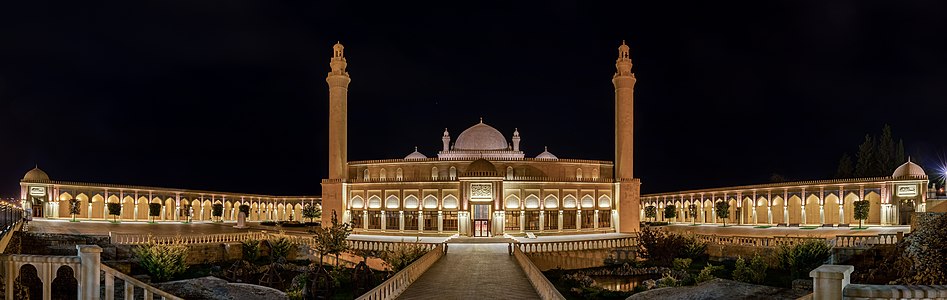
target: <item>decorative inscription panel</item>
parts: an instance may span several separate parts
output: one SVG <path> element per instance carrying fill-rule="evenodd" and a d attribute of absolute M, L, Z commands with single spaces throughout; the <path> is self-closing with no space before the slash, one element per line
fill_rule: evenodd
<path fill-rule="evenodd" d="M 484 199 L 488 200 L 492 200 L 493 196 L 492 183 L 472 183 L 470 186 L 470 198 L 473 199 L 484 200 Z"/>

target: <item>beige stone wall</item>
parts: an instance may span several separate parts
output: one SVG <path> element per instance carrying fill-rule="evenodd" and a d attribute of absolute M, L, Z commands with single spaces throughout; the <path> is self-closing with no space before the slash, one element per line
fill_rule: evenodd
<path fill-rule="evenodd" d="M 364 171 L 368 169 L 370 181 L 379 181 L 383 170 L 386 181 L 396 181 L 399 168 L 404 180 L 433 180 L 433 170 L 437 167 L 437 179 L 442 180 L 448 180 L 451 174 L 450 169 L 454 167 L 456 176 L 462 175 L 471 161 L 453 161 L 432 159 L 419 161 L 403 160 L 387 160 L 383 162 L 375 162 L 363 163 L 359 162 L 349 163 L 348 172 L 348 178 L 357 181 L 362 181 L 365 177 Z M 585 161 L 581 162 L 562 161 L 545 161 L 513 160 L 511 161 L 490 161 L 495 165 L 500 176 L 507 177 L 508 167 L 512 167 L 514 176 L 523 177 L 577 178 L 577 173 L 581 174 L 578 179 L 613 178 L 613 168 L 610 162 Z"/>

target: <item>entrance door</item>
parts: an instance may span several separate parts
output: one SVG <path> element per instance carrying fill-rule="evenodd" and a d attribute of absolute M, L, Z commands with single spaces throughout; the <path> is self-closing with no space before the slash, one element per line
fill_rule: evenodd
<path fill-rule="evenodd" d="M 490 234 L 490 221 L 489 217 L 490 213 L 490 205 L 472 205 L 473 225 L 473 237 L 488 237 Z"/>
<path fill-rule="evenodd" d="M 900 225 L 911 225 L 911 219 L 915 210 L 914 205 L 913 199 L 901 200 L 900 206 L 899 217 Z"/>

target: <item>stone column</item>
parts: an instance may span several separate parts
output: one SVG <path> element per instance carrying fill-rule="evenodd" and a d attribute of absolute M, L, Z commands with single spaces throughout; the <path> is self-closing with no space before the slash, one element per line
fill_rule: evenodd
<path fill-rule="evenodd" d="M 102 248 L 96 245 L 78 245 L 76 246 L 80 260 L 80 268 L 79 272 L 78 295 L 78 299 L 98 299 L 100 291 L 100 269 Z"/>
<path fill-rule="evenodd" d="M 854 271 L 854 267 L 850 265 L 823 265 L 809 272 L 813 280 L 813 300 L 839 300 L 843 299 L 843 293 L 844 289 L 850 282 L 850 274 Z"/>

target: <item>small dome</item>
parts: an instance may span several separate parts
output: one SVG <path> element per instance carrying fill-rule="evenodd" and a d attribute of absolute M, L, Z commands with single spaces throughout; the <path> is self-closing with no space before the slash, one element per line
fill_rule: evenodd
<path fill-rule="evenodd" d="M 923 170 L 920 166 L 910 161 L 910 157 L 907 162 L 898 167 L 893 173 L 892 176 L 893 178 L 912 177 L 927 177 L 926 173 Z"/>
<path fill-rule="evenodd" d="M 481 122 L 465 130 L 458 136 L 452 150 L 507 150 L 509 146 L 503 134 L 496 129 L 482 122 L 482 119 Z"/>
<path fill-rule="evenodd" d="M 49 181 L 50 179 L 46 172 L 43 171 L 37 167 L 35 167 L 35 168 L 27 172 L 23 178 L 22 181 Z"/>
<path fill-rule="evenodd" d="M 464 175 L 467 176 L 498 176 L 498 172 L 496 168 L 493 164 L 486 160 L 481 158 L 474 161 L 466 168 Z"/>
<path fill-rule="evenodd" d="M 543 159 L 558 160 L 558 157 L 554 155 L 548 151 L 548 147 L 544 147 L 544 152 L 543 152 L 536 156 L 537 159 Z"/>
<path fill-rule="evenodd" d="M 423 154 L 418 151 L 417 147 L 415 147 L 415 151 L 406 156 L 404 159 L 408 160 L 415 159 L 426 159 L 427 157 Z"/>

